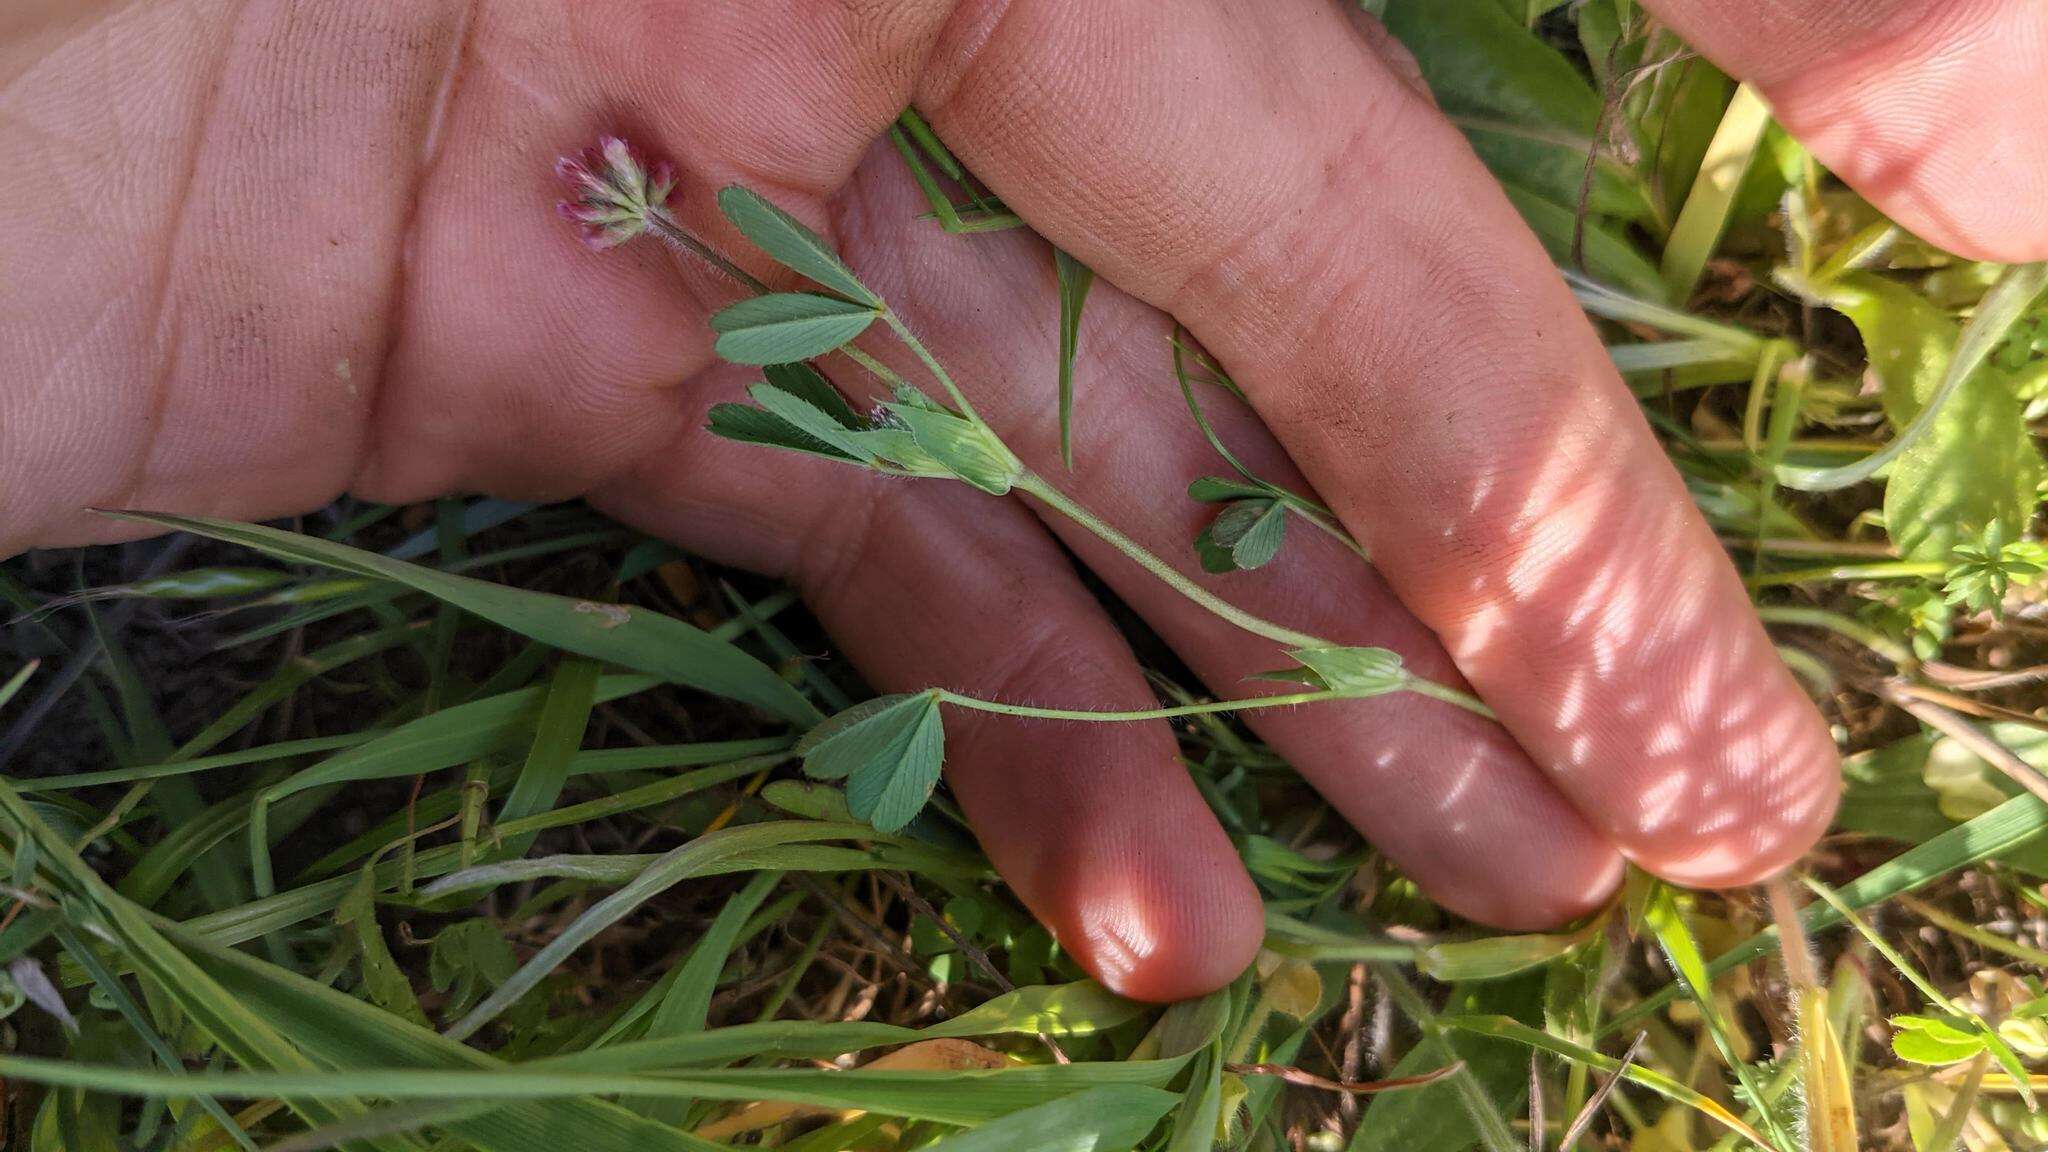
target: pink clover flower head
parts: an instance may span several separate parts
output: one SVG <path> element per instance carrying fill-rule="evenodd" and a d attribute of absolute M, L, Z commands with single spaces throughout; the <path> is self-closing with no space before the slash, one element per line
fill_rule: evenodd
<path fill-rule="evenodd" d="M 601 251 L 622 244 L 648 230 L 652 213 L 663 210 L 675 186 L 675 171 L 666 161 L 649 164 L 637 150 L 618 136 L 603 136 L 596 147 L 558 160 L 554 172 L 568 186 L 569 197 L 558 204 L 558 213 L 579 227 L 584 243 Z"/>

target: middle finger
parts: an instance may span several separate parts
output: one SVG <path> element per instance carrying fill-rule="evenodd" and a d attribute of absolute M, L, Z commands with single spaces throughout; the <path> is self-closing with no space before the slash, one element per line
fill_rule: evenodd
<path fill-rule="evenodd" d="M 1088 296 L 1076 369 L 1075 471 L 1060 467 L 1053 390 L 1057 305 L 1049 247 L 1024 232 L 955 238 L 921 219 L 925 205 L 898 158 L 885 148 L 872 153 L 835 209 L 846 253 L 862 277 L 891 302 L 955 373 L 979 410 L 1029 466 L 1193 579 L 1250 611 L 1343 644 L 1384 646 L 1399 652 L 1417 675 L 1463 685 L 1447 652 L 1366 564 L 1334 540 L 1297 523 L 1279 557 L 1260 571 L 1213 576 L 1201 571 L 1190 542 L 1209 512 L 1185 494 L 1192 479 L 1226 470 L 1190 418 L 1169 373 L 1169 319 L 1102 282 Z M 1605 900 L 1621 878 L 1621 858 L 1498 725 L 1449 705 L 1406 692 L 1373 699 L 1247 713 L 1249 724 L 1318 788 L 1341 813 L 1437 900 L 1469 918 L 1508 928 L 1544 928 L 1585 913 Z M 1068 519 L 1041 512 L 1048 524 L 1222 696 L 1249 695 L 1244 677 L 1289 663 L 1271 642 L 1244 633 L 1188 601 Z M 1217 390 L 1204 404 L 1225 442 L 1261 476 L 1302 492 L 1307 486 L 1255 416 Z M 871 350 L 889 360 L 896 350 L 877 344 Z M 914 374 L 913 365 L 896 355 L 897 370 Z"/>

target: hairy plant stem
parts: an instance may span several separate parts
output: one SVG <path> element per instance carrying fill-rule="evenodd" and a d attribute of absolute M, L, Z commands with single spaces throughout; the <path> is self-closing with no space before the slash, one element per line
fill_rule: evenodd
<path fill-rule="evenodd" d="M 1289 648 L 1337 647 L 1331 641 L 1266 620 L 1239 608 L 1212 593 L 1029 470 L 1023 470 L 1013 483 L 1015 489 L 1032 495 L 1121 552 L 1188 599 L 1236 627 Z M 1127 721 L 1269 708 L 1382 694 L 1324 690 L 1180 707 L 1127 712 L 1043 709 L 985 701 L 933 688 L 940 699 L 957 706 L 1024 717 L 1093 721 Z M 687 232 L 666 209 L 657 207 L 647 213 L 649 231 L 678 249 L 696 255 L 757 295 L 769 291 L 767 285 Z M 942 364 L 893 309 L 884 304 L 877 315 L 945 390 L 961 415 L 1001 441 Z M 1492 710 L 1473 695 L 1403 672 L 1400 688 L 1457 706 L 1491 720 Z M 1370 561 L 1363 549 L 1317 504 L 1283 490 L 1275 495 L 1318 527 Z M 917 391 L 914 385 L 872 355 L 849 343 L 838 349 L 890 387 Z M 1190 407 L 1212 441 L 1222 450 L 1190 394 Z M 876 470 L 896 474 L 896 470 L 877 466 Z"/>
<path fill-rule="evenodd" d="M 1066 495 L 1037 474 L 1026 471 L 1014 481 L 1014 488 L 1033 496 L 1108 543 L 1193 602 L 1239 628 L 1291 648 L 1339 647 L 1334 642 L 1260 618 L 1218 597 Z M 1403 671 L 1401 689 L 1441 701 L 1489 719 L 1497 719 L 1492 709 L 1472 694 Z M 1248 706 L 1267 707 L 1325 699 L 1360 698 L 1356 693 L 1327 692 L 1298 694 L 1302 699 L 1280 696 L 1221 702 L 1221 706 L 1192 706 L 1202 711 L 1217 712 L 1238 710 Z M 1102 713 L 1063 717 L 1071 719 L 1106 718 Z M 1172 709 L 1162 710 L 1168 715 L 1188 715 L 1194 711 Z"/>
<path fill-rule="evenodd" d="M 1497 716 L 1490 707 L 1473 695 L 1428 679 L 1404 673 L 1404 690 L 1450 704 L 1487 719 L 1497 721 Z"/>
<path fill-rule="evenodd" d="M 1142 721 L 1295 706 L 1333 700 L 1365 698 L 1359 694 L 1320 690 L 1189 705 L 1124 711 L 1048 708 L 1007 703 L 966 696 L 944 689 L 931 689 L 940 702 L 967 709 L 1024 718 L 1073 721 L 1106 722 Z"/>
<path fill-rule="evenodd" d="M 653 207 L 648 210 L 645 216 L 649 232 L 673 247 L 698 257 L 755 294 L 764 294 L 771 291 L 766 284 L 686 231 L 665 207 Z"/>
<path fill-rule="evenodd" d="M 1013 482 L 1015 488 L 1040 500 L 1113 547 L 1190 600 L 1241 629 L 1290 648 L 1334 647 L 1333 642 L 1260 618 L 1214 595 L 1169 564 L 1070 498 L 1035 473 L 1026 471 Z"/>
<path fill-rule="evenodd" d="M 988 427 L 975 410 L 963 391 L 935 357 L 915 335 L 893 309 L 885 306 L 881 314 L 882 321 L 889 326 L 899 339 L 919 360 L 945 390 L 958 407 L 960 414 L 976 424 Z"/>

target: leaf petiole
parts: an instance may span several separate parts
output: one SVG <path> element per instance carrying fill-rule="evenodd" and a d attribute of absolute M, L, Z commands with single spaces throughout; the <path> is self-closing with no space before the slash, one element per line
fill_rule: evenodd
<path fill-rule="evenodd" d="M 1107 543 L 1190 600 L 1237 627 L 1291 648 L 1322 648 L 1335 646 L 1331 642 L 1258 617 L 1209 592 L 1170 564 L 1083 507 L 1036 474 L 1027 470 L 1017 477 L 1013 487 L 1036 498 Z"/>
<path fill-rule="evenodd" d="M 1366 698 L 1360 694 L 1327 690 L 1320 690 L 1187 705 L 1128 711 L 1048 708 L 1007 703 L 967 696 L 944 689 L 931 689 L 941 703 L 971 710 L 1031 719 L 1094 722 L 1135 722 L 1295 706 L 1343 699 Z"/>

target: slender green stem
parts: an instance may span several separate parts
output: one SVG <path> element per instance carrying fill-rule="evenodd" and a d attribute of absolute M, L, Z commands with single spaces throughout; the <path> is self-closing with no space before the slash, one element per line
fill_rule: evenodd
<path fill-rule="evenodd" d="M 1490 707 L 1473 695 L 1427 679 L 1409 674 L 1404 674 L 1404 689 L 1408 691 L 1450 704 L 1490 720 L 1497 719 L 1496 715 Z"/>
<path fill-rule="evenodd" d="M 885 307 L 881 317 L 907 348 L 911 351 L 942 386 L 956 405 L 960 413 L 974 423 L 986 426 L 960 388 L 936 358 L 914 334 L 894 310 Z"/>
<path fill-rule="evenodd" d="M 1271 622 L 1243 610 L 1206 590 L 1165 561 L 1063 494 L 1037 474 L 1027 471 L 1015 481 L 1014 488 L 1032 495 L 1115 548 L 1187 598 L 1239 628 L 1291 648 L 1335 647 L 1330 641 Z"/>
<path fill-rule="evenodd" d="M 1757 614 L 1764 622 L 1825 629 L 1860 644 L 1896 665 L 1911 666 L 1917 662 L 1909 648 L 1894 641 L 1863 622 L 1847 616 L 1821 609 L 1792 606 L 1764 605 L 1756 609 Z"/>
<path fill-rule="evenodd" d="M 1939 562 L 1892 561 L 1858 565 L 1842 565 L 1763 574 L 1746 578 L 1745 585 L 1751 589 L 1819 582 L 1896 579 L 1940 576 L 1946 572 L 1947 566 Z"/>
<path fill-rule="evenodd" d="M 1371 563 L 1370 552 L 1344 528 L 1333 519 L 1325 509 L 1290 492 L 1280 488 L 1277 498 L 1294 510 L 1306 521 L 1334 539 L 1362 560 Z"/>
<path fill-rule="evenodd" d="M 1092 722 L 1132 722 L 1295 706 L 1335 700 L 1365 698 L 1356 694 L 1327 690 L 1320 690 L 1179 706 L 1124 711 L 1048 708 L 1007 703 L 966 696 L 944 689 L 933 689 L 934 694 L 943 703 L 966 709 L 1024 718 Z"/>
<path fill-rule="evenodd" d="M 895 390 L 905 390 L 918 391 L 910 382 L 876 358 L 850 343 L 841 347 L 839 351 Z"/>
<path fill-rule="evenodd" d="M 1447 1080 L 1455 1088 L 1482 1146 L 1489 1152 L 1516 1152 L 1523 1146 L 1470 1068 L 1465 1066 L 1436 1013 L 1396 965 L 1376 961 L 1370 966 L 1397 1006 L 1411 1021 L 1422 1035 L 1422 1043 L 1435 1048 L 1441 1061 L 1446 1064 L 1456 1062 L 1461 1065 Z"/>
<path fill-rule="evenodd" d="M 649 231 L 668 244 L 705 260 L 727 276 L 756 294 L 765 294 L 771 290 L 765 283 L 711 248 L 682 228 L 679 222 L 663 207 L 650 208 L 646 215 Z"/>
<path fill-rule="evenodd" d="M 1291 648 L 1339 647 L 1327 639 L 1291 629 L 1245 611 L 1208 591 L 1166 562 L 1053 487 L 1042 477 L 1027 471 L 1015 483 L 1014 488 L 1032 495 L 1108 543 L 1193 602 L 1239 628 Z M 1487 719 L 1496 719 L 1494 711 L 1471 694 L 1404 672 L 1402 688 L 1464 709 Z M 1260 707 L 1279 706 L 1281 702 L 1309 702 L 1278 696 L 1258 698 Z M 1239 701 L 1224 707 L 1199 706 L 1207 711 L 1228 711 L 1243 707 L 1247 702 Z M 1344 693 L 1314 695 L 1315 699 L 1348 697 Z M 1176 715 L 1195 713 L 1167 710 Z"/>

